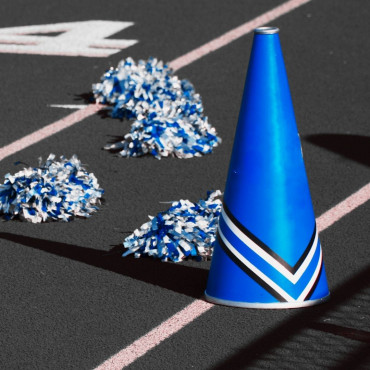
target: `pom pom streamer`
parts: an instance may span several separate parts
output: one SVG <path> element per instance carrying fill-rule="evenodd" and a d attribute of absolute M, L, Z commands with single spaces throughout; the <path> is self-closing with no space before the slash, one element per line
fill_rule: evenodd
<path fill-rule="evenodd" d="M 70 221 L 74 216 L 89 217 L 91 213 L 97 210 L 97 206 L 104 191 L 100 189 L 96 178 L 93 173 L 86 172 L 81 163 L 75 155 L 69 160 L 62 156 L 60 162 L 54 160 L 55 155 L 51 153 L 45 163 L 41 165 L 41 158 L 39 168 L 28 168 L 13 175 L 6 174 L 4 184 L 0 184 L 0 214 L 7 220 L 17 217 L 36 223 L 52 220 L 57 220 Z"/>
<path fill-rule="evenodd" d="M 123 257 L 133 253 L 136 258 L 146 255 L 166 261 L 170 260 L 176 262 L 181 261 L 188 257 L 193 257 L 197 259 L 208 259 L 212 256 L 219 216 L 221 212 L 221 200 L 216 198 L 222 193 L 218 190 L 212 193 L 208 192 L 206 199 L 194 204 L 188 200 L 182 200 L 172 203 L 172 205 L 167 211 L 159 213 L 156 217 L 150 217 L 149 221 L 133 232 L 130 236 L 126 238 L 123 244 L 127 250 L 123 255 Z"/>
<path fill-rule="evenodd" d="M 193 86 L 189 81 L 179 79 L 168 66 L 154 58 L 145 61 L 141 60 L 136 64 L 131 57 L 119 62 L 117 69 L 109 69 L 101 78 L 101 82 L 93 85 L 93 91 L 96 101 L 100 103 L 113 105 L 112 117 L 136 119 L 131 126 L 131 131 L 125 135 L 124 140 L 104 147 L 108 150 L 120 150 L 120 154 L 125 157 L 133 157 L 150 154 L 159 159 L 171 155 L 180 158 L 189 158 L 210 153 L 222 140 L 217 136 L 215 128 L 208 123 L 208 118 L 203 115 L 203 107 L 200 95 L 195 93 Z"/>

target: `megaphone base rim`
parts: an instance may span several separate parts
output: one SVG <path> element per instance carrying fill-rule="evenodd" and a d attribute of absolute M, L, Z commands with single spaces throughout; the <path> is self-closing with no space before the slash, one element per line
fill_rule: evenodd
<path fill-rule="evenodd" d="M 322 298 L 300 302 L 274 302 L 270 303 L 250 302 L 246 302 L 232 301 L 213 297 L 204 292 L 205 300 L 211 303 L 227 306 L 237 307 L 242 308 L 269 309 L 282 309 L 301 308 L 316 305 L 327 302 L 330 298 L 330 294 Z"/>

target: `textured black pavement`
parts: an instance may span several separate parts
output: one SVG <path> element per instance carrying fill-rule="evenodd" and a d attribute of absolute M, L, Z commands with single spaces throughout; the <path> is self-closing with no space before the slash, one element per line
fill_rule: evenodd
<path fill-rule="evenodd" d="M 100 210 L 89 219 L 35 225 L 18 221 L 0 222 L 0 346 L 0 367 L 4 369 L 92 369 L 203 294 L 210 262 L 161 263 L 147 259 L 121 258 L 122 242 L 126 236 L 168 205 L 161 202 L 183 199 L 197 200 L 205 196 L 207 190 L 224 188 L 252 39 L 249 34 L 178 71 L 179 78 L 188 78 L 202 96 L 206 114 L 224 141 L 211 155 L 185 160 L 166 158 L 159 161 L 150 157 L 123 159 L 101 149 L 105 143 L 128 132 L 130 123 L 116 120 L 97 114 L 0 162 L 0 183 L 7 172 L 14 173 L 22 168 L 16 161 L 37 165 L 40 155 L 45 159 L 50 152 L 68 157 L 75 153 L 97 177 L 105 192 L 105 201 Z M 236 369 L 249 368 L 356 369 L 370 367 L 368 354 L 370 325 L 369 316 L 369 216 L 370 206 L 367 202 L 320 234 L 329 286 L 333 298 L 325 305 L 293 310 L 248 310 L 216 306 L 131 365 L 130 369 Z M 72 111 L 49 107 L 50 104 L 83 104 L 86 95 L 105 70 L 129 55 L 136 60 L 151 56 L 170 61 L 276 6 L 283 1 L 136 1 L 35 1 L 15 0 L 2 5 L 0 28 L 99 19 L 129 21 L 136 24 L 111 37 L 140 40 L 137 44 L 107 58 L 95 58 L 0 54 L 0 110 L 1 124 L 0 147 L 5 145 L 67 115 Z M 364 0 L 314 0 L 270 24 L 280 28 L 280 36 L 316 217 L 321 215 L 370 181 L 370 141 L 369 126 L 370 76 L 369 65 L 370 3 Z"/>

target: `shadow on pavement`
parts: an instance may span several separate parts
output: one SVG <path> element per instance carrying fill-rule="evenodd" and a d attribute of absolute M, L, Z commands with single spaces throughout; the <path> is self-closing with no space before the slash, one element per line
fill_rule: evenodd
<path fill-rule="evenodd" d="M 279 325 L 248 345 L 237 350 L 234 355 L 211 368 L 216 370 L 243 369 L 253 367 L 255 363 L 270 353 L 270 357 L 265 365 L 269 367 L 278 360 L 282 366 L 284 360 L 280 352 L 280 348 L 284 350 L 284 345 L 288 340 L 295 342 L 295 336 L 303 335 L 304 330 L 311 330 L 344 338 L 360 345 L 353 349 L 349 348 L 343 354 L 340 347 L 333 349 L 345 357 L 332 369 L 357 369 L 369 361 L 369 352 L 370 332 L 319 322 L 325 315 L 338 308 L 355 295 L 368 287 L 368 278 L 370 274 L 370 266 L 368 266 L 338 288 L 331 291 L 331 299 L 324 304 L 302 309 L 297 309 L 297 314 Z M 108 252 L 79 246 L 9 233 L 0 232 L 0 238 L 19 244 L 106 270 L 126 276 L 189 296 L 197 299 L 202 298 L 209 270 L 172 263 L 165 263 L 149 258 L 135 259 L 132 255 L 122 259 L 123 246 L 117 246 Z M 292 356 L 289 360 L 290 365 L 303 365 L 299 359 Z M 307 349 L 306 355 L 326 356 L 325 348 L 321 349 L 324 354 L 312 353 Z M 336 347 L 335 343 L 330 343 L 330 350 Z M 313 368 L 307 359 L 307 368 Z M 307 339 L 312 342 L 312 338 Z"/>
<path fill-rule="evenodd" d="M 74 100 L 77 101 L 82 101 L 86 104 L 94 104 L 95 102 L 95 98 L 93 92 L 89 91 L 90 92 L 79 93 L 81 94 L 75 94 Z"/>
<path fill-rule="evenodd" d="M 80 102 L 82 101 L 85 104 L 95 104 L 96 101 L 93 93 L 91 92 L 84 92 L 86 93 L 75 94 L 74 100 Z M 103 119 L 110 118 L 111 118 L 110 112 L 111 110 L 111 106 L 107 105 L 105 109 L 100 109 L 97 113 L 98 116 Z"/>
<path fill-rule="evenodd" d="M 0 232 L 0 238 L 49 253 L 80 262 L 99 268 L 126 276 L 189 296 L 198 299 L 203 295 L 208 274 L 208 270 L 177 264 L 171 262 L 165 263 L 149 258 L 144 258 L 136 259 L 132 256 L 120 257 L 124 251 L 124 246 L 114 247 L 110 252 L 63 243 L 8 233 L 4 232 Z"/>
<path fill-rule="evenodd" d="M 341 155 L 359 163 L 370 166 L 370 137 L 357 135 L 343 134 L 316 134 L 304 137 L 305 140 L 311 143 Z"/>
<path fill-rule="evenodd" d="M 331 334 L 338 335 L 342 337 L 349 338 L 345 330 L 349 328 L 335 327 L 338 331 L 333 333 L 334 325 L 330 326 L 323 323 L 317 323 L 322 317 L 346 302 L 356 294 L 368 287 L 368 279 L 370 275 L 370 266 L 368 266 L 336 289 L 331 292 L 331 299 L 324 304 L 298 310 L 296 315 L 279 325 L 250 344 L 237 350 L 235 354 L 212 368 L 214 370 L 230 370 L 245 369 L 253 366 L 263 355 L 267 354 L 277 348 L 282 347 L 285 342 L 306 329 L 318 330 L 322 332 L 328 333 L 330 328 Z M 355 339 L 361 346 L 354 352 L 348 353 L 346 358 L 336 365 L 334 369 L 356 369 L 369 361 L 369 349 L 370 333 L 362 330 L 353 330 L 351 340 Z M 315 368 L 310 366 L 310 362 L 307 358 L 306 368 Z M 290 360 L 291 365 L 295 363 L 294 355 Z M 331 348 L 331 350 L 341 351 L 341 348 Z M 319 356 L 319 354 L 307 353 L 311 355 Z M 338 332 L 339 328 L 341 328 L 341 333 Z M 326 356 L 331 355 L 326 352 Z M 281 356 L 280 361 L 284 360 Z"/>

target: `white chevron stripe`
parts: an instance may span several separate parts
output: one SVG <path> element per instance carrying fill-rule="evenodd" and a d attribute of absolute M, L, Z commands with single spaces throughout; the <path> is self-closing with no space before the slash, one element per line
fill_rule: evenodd
<path fill-rule="evenodd" d="M 218 231 L 221 238 L 225 245 L 233 254 L 236 257 L 248 268 L 266 283 L 280 295 L 289 302 L 295 302 L 295 299 L 292 297 L 284 290 L 268 277 L 264 274 L 251 263 L 233 247 L 223 234 L 221 229 L 219 227 Z"/>
<path fill-rule="evenodd" d="M 320 272 L 320 270 L 322 263 L 322 251 L 320 248 L 320 253 L 319 260 L 313 275 L 306 287 L 298 298 L 297 301 L 302 302 L 304 301 L 307 295 L 312 288 L 316 281 Z"/>
<path fill-rule="evenodd" d="M 289 270 L 273 257 L 256 244 L 256 243 L 243 233 L 232 221 L 227 215 L 223 208 L 222 211 L 222 215 L 223 219 L 232 232 L 249 248 L 263 259 L 278 271 L 291 282 L 294 284 L 296 284 L 303 274 L 310 263 L 316 251 L 318 244 L 318 234 L 316 229 L 315 238 L 311 249 L 306 258 L 298 270 L 293 275 Z"/>

